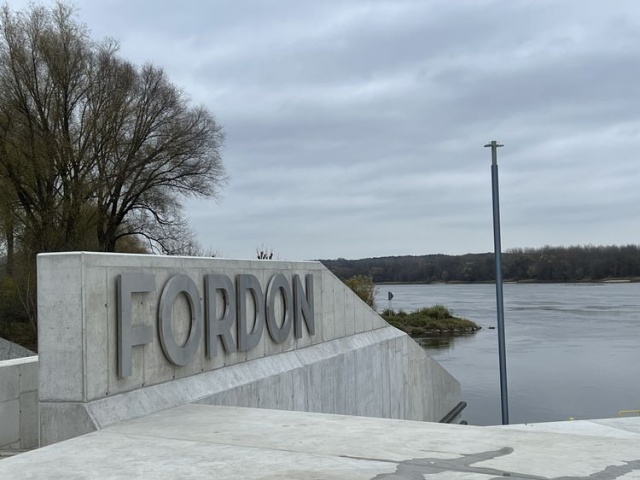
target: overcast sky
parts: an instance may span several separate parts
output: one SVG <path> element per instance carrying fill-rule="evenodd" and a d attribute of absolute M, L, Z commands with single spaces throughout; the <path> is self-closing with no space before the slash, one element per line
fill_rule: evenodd
<path fill-rule="evenodd" d="M 189 219 L 202 244 L 225 257 L 251 258 L 263 243 L 282 259 L 354 258 L 409 254 L 486 252 L 493 250 L 490 151 L 482 146 L 495 138 L 506 145 L 499 150 L 503 249 L 552 245 L 640 243 L 640 1 L 454 0 L 379 1 L 227 0 L 78 0 L 79 16 L 97 38 L 114 37 L 121 43 L 121 55 L 137 63 L 150 62 L 165 68 L 171 79 L 197 103 L 206 104 L 227 132 L 223 158 L 230 180 L 219 201 L 187 201 Z M 27 2 L 13 0 L 8 5 L 21 9 Z"/>

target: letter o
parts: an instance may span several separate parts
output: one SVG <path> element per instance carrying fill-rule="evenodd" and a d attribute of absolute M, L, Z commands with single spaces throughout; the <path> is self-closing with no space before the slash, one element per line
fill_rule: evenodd
<path fill-rule="evenodd" d="M 203 310 L 199 292 L 197 287 L 189 276 L 180 274 L 169 279 L 164 288 L 161 295 L 159 309 L 159 334 L 161 346 L 168 360 L 175 365 L 182 366 L 188 365 L 194 358 L 199 346 L 203 331 Z M 182 347 L 177 344 L 174 336 L 172 324 L 173 308 L 174 303 L 179 293 L 184 293 L 188 301 L 190 309 L 190 331 L 187 340 Z"/>
<path fill-rule="evenodd" d="M 292 299 L 292 290 L 286 278 L 283 274 L 276 274 L 270 279 L 267 290 L 266 321 L 269 333 L 274 342 L 278 344 L 282 343 L 286 340 L 290 333 L 292 325 L 291 311 L 293 306 Z M 275 299 L 278 292 L 282 292 L 284 303 L 284 318 L 282 326 L 279 327 L 275 317 Z"/>

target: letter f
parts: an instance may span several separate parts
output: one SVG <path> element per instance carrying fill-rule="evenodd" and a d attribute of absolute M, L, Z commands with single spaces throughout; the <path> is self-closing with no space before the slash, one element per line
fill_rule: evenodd
<path fill-rule="evenodd" d="M 118 365 L 117 366 L 119 377 L 129 377 L 132 373 L 132 350 L 133 346 L 148 344 L 152 342 L 153 338 L 153 330 L 151 326 L 146 326 L 132 327 L 132 306 L 131 297 L 133 293 L 138 293 L 153 292 L 155 289 L 155 278 L 153 274 L 131 273 L 126 273 L 117 276 L 117 295 L 118 299 L 117 318 Z"/>

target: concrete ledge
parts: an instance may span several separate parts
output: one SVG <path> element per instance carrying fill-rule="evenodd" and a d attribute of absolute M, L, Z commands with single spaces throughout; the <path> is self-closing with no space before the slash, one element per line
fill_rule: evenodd
<path fill-rule="evenodd" d="M 41 402 L 42 446 L 177 406 L 192 403 L 254 407 L 278 409 L 437 421 L 453 407 L 460 395 L 458 382 L 426 355 L 407 335 L 392 327 L 382 328 L 293 351 L 287 352 L 160 384 L 86 403 Z M 402 373 L 406 371 L 409 363 L 415 364 L 416 373 L 411 380 Z M 435 386 L 439 393 L 428 394 Z"/>
<path fill-rule="evenodd" d="M 556 433 L 530 432 L 497 428 L 439 424 L 398 420 L 247 408 L 188 405 L 166 411 L 0 461 L 0 477 L 4 480 L 31 478 L 63 479 L 76 478 L 104 478 L 117 479 L 146 478 L 163 479 L 186 478 L 221 478 L 234 480 L 297 479 L 360 479 L 364 480 L 403 479 L 497 479 L 507 477 L 517 479 L 640 479 L 640 454 L 637 439 L 594 437 Z"/>
<path fill-rule="evenodd" d="M 640 442 L 640 417 L 628 417 L 626 418 L 596 419 L 594 420 L 578 420 L 555 422 L 549 422 L 526 424 L 520 424 L 490 427 L 490 428 L 527 431 L 532 432 L 559 433 L 565 433 L 574 435 L 617 438 L 634 439 Z"/>

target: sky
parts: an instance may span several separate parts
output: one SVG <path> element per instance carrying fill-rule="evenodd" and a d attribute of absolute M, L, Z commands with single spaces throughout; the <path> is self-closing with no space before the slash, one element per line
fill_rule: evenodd
<path fill-rule="evenodd" d="M 122 56 L 138 64 L 149 62 L 164 68 L 173 82 L 188 94 L 194 104 L 205 104 L 225 130 L 223 157 L 229 180 L 218 200 L 189 200 L 185 203 L 190 223 L 202 246 L 228 258 L 255 258 L 256 248 L 265 247 L 281 260 L 356 258 L 403 255 L 479 253 L 493 251 L 491 155 L 484 145 L 494 139 L 505 145 L 498 150 L 502 248 L 640 243 L 640 3 L 635 0 L 388 0 L 269 0 L 77 0 L 78 17 L 98 40 L 109 36 L 119 41 Z M 23 9 L 27 1 L 8 0 L 10 8 Z"/>

